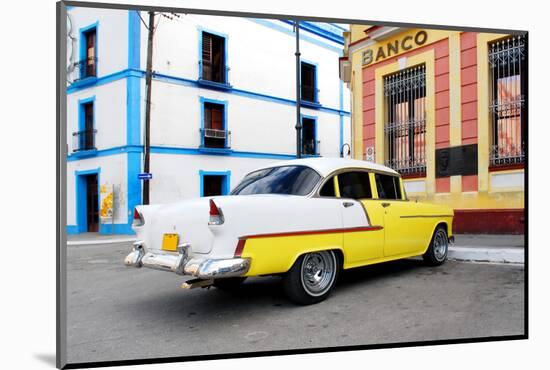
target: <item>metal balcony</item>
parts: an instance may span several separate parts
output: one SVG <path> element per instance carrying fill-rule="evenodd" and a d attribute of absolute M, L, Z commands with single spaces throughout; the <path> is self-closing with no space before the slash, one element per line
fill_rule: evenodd
<path fill-rule="evenodd" d="M 96 129 L 89 129 L 87 130 L 78 131 L 72 133 L 73 139 L 73 152 L 79 152 L 89 150 L 96 150 L 95 143 L 95 135 L 97 131 Z"/>
<path fill-rule="evenodd" d="M 76 77 L 74 81 L 82 80 L 86 78 L 93 77 L 97 77 L 97 65 L 98 61 L 96 57 L 92 58 L 88 58 L 75 63 L 74 64 L 74 69 Z"/>
<path fill-rule="evenodd" d="M 204 148 L 231 149 L 231 131 L 215 129 L 207 128 L 201 128 L 200 131 L 202 147 Z"/>

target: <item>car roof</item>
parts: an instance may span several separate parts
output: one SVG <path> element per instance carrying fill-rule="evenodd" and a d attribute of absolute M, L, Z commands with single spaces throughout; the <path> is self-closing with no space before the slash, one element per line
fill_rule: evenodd
<path fill-rule="evenodd" d="M 361 160 L 333 157 L 335 158 L 317 157 L 312 158 L 306 158 L 275 162 L 263 167 L 256 169 L 258 170 L 276 167 L 293 165 L 294 166 L 300 165 L 309 167 L 318 172 L 321 176 L 325 177 L 335 171 L 340 169 L 353 168 L 357 168 L 381 172 L 393 175 L 399 175 L 396 171 L 386 166 L 371 162 Z"/>

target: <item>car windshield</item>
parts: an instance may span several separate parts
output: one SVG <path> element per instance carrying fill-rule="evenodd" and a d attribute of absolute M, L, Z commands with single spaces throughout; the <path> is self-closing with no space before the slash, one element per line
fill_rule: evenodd
<path fill-rule="evenodd" d="M 231 193 L 233 195 L 269 194 L 304 195 L 309 194 L 320 179 L 320 175 L 311 168 L 304 166 L 282 166 L 256 171 L 248 174 L 241 182 Z"/>

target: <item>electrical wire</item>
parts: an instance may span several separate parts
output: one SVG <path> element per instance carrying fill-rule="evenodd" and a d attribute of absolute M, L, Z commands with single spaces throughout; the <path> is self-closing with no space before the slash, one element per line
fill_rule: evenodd
<path fill-rule="evenodd" d="M 140 11 L 136 11 L 141 21 L 147 30 L 149 30 L 149 28 L 141 16 L 141 12 Z"/>

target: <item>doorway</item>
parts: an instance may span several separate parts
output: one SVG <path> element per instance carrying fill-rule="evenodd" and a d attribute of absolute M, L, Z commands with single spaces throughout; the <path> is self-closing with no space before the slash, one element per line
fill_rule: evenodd
<path fill-rule="evenodd" d="M 86 187 L 86 216 L 87 230 L 85 231 L 92 232 L 98 232 L 99 226 L 99 207 L 98 180 L 98 174 L 85 175 Z"/>
<path fill-rule="evenodd" d="M 92 170 L 76 171 L 76 218 L 77 228 L 79 233 L 88 232 L 99 232 L 99 177 L 100 169 L 94 169 Z"/>

